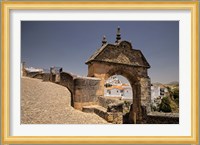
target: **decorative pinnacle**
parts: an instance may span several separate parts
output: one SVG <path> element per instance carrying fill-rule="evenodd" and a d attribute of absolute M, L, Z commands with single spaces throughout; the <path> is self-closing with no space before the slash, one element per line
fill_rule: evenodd
<path fill-rule="evenodd" d="M 107 43 L 106 36 L 104 34 L 102 42 L 102 46 L 106 44 Z"/>
<path fill-rule="evenodd" d="M 121 39 L 120 27 L 118 25 L 116 37 L 116 41 L 114 42 L 118 43 L 119 43 L 119 42 Z"/>

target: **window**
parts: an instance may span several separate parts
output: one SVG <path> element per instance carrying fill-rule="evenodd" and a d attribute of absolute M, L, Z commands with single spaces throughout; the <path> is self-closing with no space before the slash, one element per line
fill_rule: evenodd
<path fill-rule="evenodd" d="M 163 97 L 164 93 L 164 88 L 161 88 L 160 91 L 160 95 L 162 95 Z"/>
<path fill-rule="evenodd" d="M 161 88 L 160 91 L 163 92 L 164 92 L 164 88 Z"/>

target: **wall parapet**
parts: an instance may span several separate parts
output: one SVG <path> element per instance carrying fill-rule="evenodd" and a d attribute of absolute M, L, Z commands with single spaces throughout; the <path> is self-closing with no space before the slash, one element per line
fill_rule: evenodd
<path fill-rule="evenodd" d="M 157 117 L 155 116 L 166 117 L 179 117 L 179 113 L 171 113 L 157 112 L 153 112 L 146 114 L 149 116 L 154 116 Z"/>
<path fill-rule="evenodd" d="M 151 112 L 147 114 L 145 114 L 147 115 L 143 114 L 145 117 L 143 119 L 142 123 L 149 124 L 179 124 L 179 113 L 172 113 L 156 112 Z"/>
<path fill-rule="evenodd" d="M 99 87 L 100 79 L 96 78 L 86 77 L 76 77 L 74 80 L 74 107 L 77 109 L 82 110 L 83 106 L 92 105 L 93 105 L 97 104 L 98 100 L 98 91 Z"/>

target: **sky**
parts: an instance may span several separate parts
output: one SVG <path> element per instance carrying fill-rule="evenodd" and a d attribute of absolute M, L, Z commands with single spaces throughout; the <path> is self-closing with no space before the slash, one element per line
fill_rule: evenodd
<path fill-rule="evenodd" d="M 101 47 L 102 42 L 102 38 L 105 34 L 108 43 L 115 44 L 117 28 L 119 26 L 121 30 L 121 38 L 132 43 L 133 49 L 140 49 L 151 66 L 151 68 L 147 71 L 152 83 L 158 82 L 163 83 L 168 83 L 174 81 L 179 81 L 179 21 L 21 21 L 21 61 L 26 63 L 26 67 L 31 67 L 48 69 L 52 66 L 63 67 L 63 71 L 72 73 L 83 76 L 87 76 L 88 67 L 85 63 L 88 58 L 99 48 Z"/>

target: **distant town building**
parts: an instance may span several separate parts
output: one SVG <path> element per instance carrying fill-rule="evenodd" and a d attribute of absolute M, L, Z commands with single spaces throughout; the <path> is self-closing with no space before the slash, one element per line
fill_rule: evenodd
<path fill-rule="evenodd" d="M 110 84 L 116 86 L 121 86 L 122 84 L 122 82 L 116 77 L 118 76 L 111 76 L 106 82 L 106 84 Z"/>
<path fill-rule="evenodd" d="M 159 83 L 154 83 L 156 84 L 152 84 L 151 87 L 151 103 L 152 107 L 157 108 L 158 108 L 160 103 L 161 103 L 163 97 L 165 97 L 169 95 L 169 92 L 167 86 L 164 85 Z"/>
<path fill-rule="evenodd" d="M 40 74 L 44 72 L 44 70 L 42 69 L 31 67 L 26 67 L 25 62 L 22 62 L 21 65 L 21 76 L 24 76 L 33 77 L 38 74 Z"/>
<path fill-rule="evenodd" d="M 162 98 L 168 94 L 168 90 L 167 87 L 161 84 L 152 84 L 151 87 L 151 98 L 152 102 L 153 100 L 158 98 L 158 97 L 162 99 Z"/>
<path fill-rule="evenodd" d="M 26 68 L 24 69 L 28 72 L 33 72 L 31 73 L 36 72 L 41 72 L 42 74 L 43 70 L 44 69 L 33 68 L 35 67 L 28 67 L 30 68 Z"/>
<path fill-rule="evenodd" d="M 104 95 L 110 97 L 118 97 L 122 99 L 132 99 L 132 89 L 130 85 L 128 84 L 124 84 L 115 76 L 113 76 L 107 80 L 105 86 L 104 91 Z"/>

